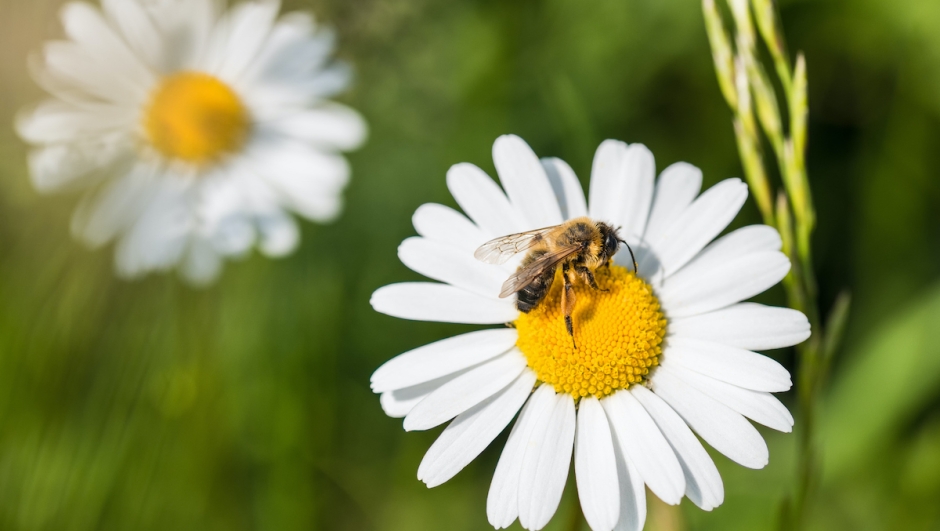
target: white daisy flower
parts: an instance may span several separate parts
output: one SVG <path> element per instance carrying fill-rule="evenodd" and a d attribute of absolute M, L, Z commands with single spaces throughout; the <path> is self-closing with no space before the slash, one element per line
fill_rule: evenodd
<path fill-rule="evenodd" d="M 126 278 L 175 267 L 190 281 L 203 284 L 217 277 L 223 258 L 246 254 L 255 244 L 267 256 L 282 256 L 298 244 L 298 226 L 288 211 L 319 222 L 333 219 L 341 210 L 341 194 L 350 174 L 347 161 L 338 152 L 358 147 L 365 137 L 365 123 L 354 110 L 326 100 L 346 87 L 350 78 L 347 67 L 331 60 L 334 35 L 317 27 L 310 15 L 294 12 L 278 18 L 278 0 L 245 1 L 226 12 L 216 0 L 102 0 L 102 10 L 85 3 L 66 3 L 60 15 L 68 40 L 47 43 L 32 65 L 37 82 L 53 97 L 18 118 L 18 133 L 35 147 L 28 157 L 33 183 L 42 192 L 81 188 L 87 191 L 72 220 L 73 234 L 95 247 L 116 240 L 116 268 Z"/>
<path fill-rule="evenodd" d="M 733 461 L 754 469 L 768 464 L 768 447 L 747 419 L 787 433 L 794 423 L 787 409 L 771 394 L 791 388 L 790 374 L 774 360 L 751 351 L 792 346 L 810 337 L 810 324 L 800 311 L 741 302 L 777 284 L 790 270 L 777 230 L 761 225 L 743 227 L 711 242 L 730 223 L 746 200 L 748 187 L 736 178 L 723 181 L 700 195 L 701 171 L 685 162 L 671 165 L 655 180 L 654 156 L 644 145 L 605 140 L 595 155 L 588 203 L 572 169 L 558 158 L 539 159 L 521 138 L 504 135 L 493 145 L 494 162 L 505 192 L 479 168 L 470 164 L 455 164 L 447 174 L 448 188 L 469 218 L 441 204 L 422 205 L 413 215 L 418 236 L 403 241 L 398 253 L 406 266 L 441 283 L 416 282 L 388 285 L 374 292 L 371 302 L 376 311 L 406 319 L 473 324 L 511 324 L 452 337 L 399 355 L 375 371 L 370 382 L 388 416 L 403 417 L 405 430 L 427 430 L 451 421 L 421 461 L 417 476 L 431 488 L 446 482 L 473 460 L 520 412 L 496 467 L 487 502 L 488 521 L 496 528 L 505 528 L 518 518 L 524 529 L 537 530 L 548 524 L 561 499 L 573 452 L 577 488 L 583 512 L 593 531 L 642 529 L 646 516 L 645 485 L 666 503 L 677 505 L 684 496 L 706 511 L 723 503 L 723 481 L 695 433 Z M 582 215 L 614 225 L 636 253 L 640 275 L 634 275 L 629 253 L 622 249 L 611 266 L 595 271 L 601 291 L 575 283 L 574 349 L 560 310 L 561 281 L 555 281 L 546 298 L 529 313 L 518 312 L 514 298 L 499 299 L 502 284 L 516 267 L 488 265 L 474 259 L 474 249 L 492 238 L 556 224 Z"/>

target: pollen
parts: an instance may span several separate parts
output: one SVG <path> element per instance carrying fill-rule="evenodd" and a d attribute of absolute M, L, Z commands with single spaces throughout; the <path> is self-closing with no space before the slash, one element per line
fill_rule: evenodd
<path fill-rule="evenodd" d="M 616 391 L 644 382 L 653 367 L 657 366 L 666 330 L 666 321 L 651 287 L 633 273 L 620 266 L 612 265 L 594 272 L 600 292 L 581 282 L 574 283 L 576 303 L 572 316 L 574 327 L 574 344 L 566 329 L 561 302 L 563 283 L 560 271 L 545 299 L 530 312 L 521 314 L 514 324 L 518 331 L 517 345 L 540 381 L 553 385 L 557 392 L 569 393 L 577 399 L 591 395 L 602 398 Z"/>
<path fill-rule="evenodd" d="M 208 74 L 184 71 L 165 77 L 152 94 L 143 114 L 143 126 L 146 138 L 155 149 L 166 157 L 198 165 L 209 163 L 242 147 L 248 135 L 250 124 L 248 111 L 233 90 L 223 82 Z"/>

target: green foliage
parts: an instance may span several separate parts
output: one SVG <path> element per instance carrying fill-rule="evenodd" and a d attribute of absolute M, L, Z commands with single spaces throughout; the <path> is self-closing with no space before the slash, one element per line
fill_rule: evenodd
<path fill-rule="evenodd" d="M 40 197 L 28 183 L 24 148 L 8 126 L 0 127 L 0 499 L 0 528 L 20 531 L 161 530 L 486 530 L 485 496 L 505 435 L 451 482 L 429 491 L 415 477 L 419 461 L 437 433 L 403 433 L 399 421 L 385 417 L 367 382 L 377 365 L 398 353 L 468 327 L 400 321 L 371 311 L 368 295 L 382 284 L 420 278 L 397 262 L 396 245 L 414 232 L 409 220 L 416 207 L 430 201 L 453 205 L 443 178 L 450 164 L 468 160 L 493 173 L 490 146 L 500 133 L 520 133 L 539 154 L 566 158 L 586 183 L 594 150 L 605 137 L 648 144 L 659 168 L 682 159 L 704 168 L 706 186 L 741 173 L 727 108 L 714 73 L 699 0 L 314 0 L 286 2 L 286 9 L 310 9 L 338 31 L 341 56 L 354 63 L 358 82 L 344 100 L 364 113 L 370 124 L 370 141 L 351 157 L 353 176 L 343 217 L 329 227 L 304 223 L 302 246 L 292 257 L 274 261 L 255 256 L 229 265 L 217 285 L 204 290 L 191 290 L 169 274 L 127 283 L 113 278 L 110 249 L 87 251 L 67 234 L 75 196 Z M 940 7 L 922 0 L 792 0 L 780 5 L 788 47 L 807 55 L 810 113 L 807 164 L 817 218 L 813 249 L 822 306 L 828 308 L 844 286 L 853 292 L 852 317 L 832 368 L 833 394 L 819 421 L 830 465 L 813 505 L 812 524 L 816 529 L 928 529 L 940 524 L 940 422 L 936 284 L 940 277 L 940 179 Z M 765 433 L 771 447 L 771 464 L 763 471 L 746 470 L 715 455 L 727 490 L 726 503 L 708 514 L 684 502 L 679 512 L 686 529 L 772 529 L 780 500 L 792 490 L 797 434 Z M 0 124 L 10 124 L 18 109 L 42 97 L 26 72 L 26 55 L 60 33 L 54 0 L 0 0 Z M 549 529 L 565 528 L 575 490 L 570 482 L 561 509 Z M 752 201 L 735 224 L 758 223 L 760 215 Z M 668 520 L 651 512 L 650 529 L 666 529 Z M 783 289 L 761 299 L 782 305 Z M 790 351 L 771 354 L 793 368 Z M 794 392 L 781 398 L 794 406 Z"/>

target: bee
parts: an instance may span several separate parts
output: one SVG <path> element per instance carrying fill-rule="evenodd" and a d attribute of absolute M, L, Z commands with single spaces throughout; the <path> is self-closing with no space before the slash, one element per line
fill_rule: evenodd
<path fill-rule="evenodd" d="M 574 345 L 572 314 L 576 301 L 573 285 L 579 279 L 595 290 L 604 291 L 597 284 L 594 273 L 598 268 L 607 266 L 622 244 L 627 245 L 636 271 L 637 264 L 632 250 L 611 225 L 585 217 L 579 217 L 554 226 L 500 237 L 483 244 L 474 252 L 474 257 L 483 262 L 493 264 L 502 264 L 518 253 L 528 251 L 517 271 L 504 282 L 499 298 L 506 298 L 518 292 L 516 305 L 519 311 L 527 313 L 539 305 L 549 291 L 554 281 L 557 268 L 561 264 L 564 287 L 562 293 L 562 304 L 566 329 Z"/>

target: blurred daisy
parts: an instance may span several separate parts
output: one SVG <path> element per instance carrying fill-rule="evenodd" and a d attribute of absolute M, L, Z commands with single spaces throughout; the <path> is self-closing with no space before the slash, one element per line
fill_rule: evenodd
<path fill-rule="evenodd" d="M 49 42 L 32 64 L 35 78 L 53 97 L 18 118 L 18 134 L 35 146 L 28 159 L 34 185 L 43 192 L 81 188 L 87 190 L 71 221 L 74 234 L 95 247 L 116 240 L 116 268 L 125 278 L 176 267 L 193 283 L 206 283 L 217 277 L 223 258 L 243 255 L 255 245 L 267 256 L 282 256 L 298 244 L 298 228 L 289 210 L 314 221 L 332 220 L 341 210 L 341 194 L 350 174 L 347 161 L 337 152 L 356 148 L 365 137 L 365 123 L 355 111 L 326 100 L 348 85 L 348 68 L 331 61 L 333 34 L 318 28 L 309 14 L 293 13 L 278 18 L 279 2 L 272 0 L 244 2 L 225 12 L 215 0 L 102 0 L 103 11 L 87 3 L 68 3 L 60 14 L 68 40 Z"/>
<path fill-rule="evenodd" d="M 497 139 L 492 154 L 505 194 L 481 169 L 467 163 L 453 166 L 446 177 L 449 190 L 470 219 L 443 205 L 420 206 L 413 219 L 419 236 L 402 242 L 398 255 L 410 269 L 443 283 L 412 282 L 385 286 L 375 292 L 371 302 L 376 311 L 407 319 L 474 324 L 511 323 L 511 327 L 476 331 L 423 346 L 392 359 L 377 370 L 371 380 L 387 415 L 404 418 L 405 430 L 425 430 L 451 421 L 421 462 L 417 476 L 432 488 L 450 479 L 478 455 L 520 412 L 498 463 L 486 502 L 489 523 L 504 529 L 517 519 L 525 529 L 537 530 L 548 524 L 561 499 L 572 455 L 581 507 L 593 531 L 642 529 L 646 514 L 645 485 L 666 503 L 678 504 L 684 495 L 707 511 L 723 503 L 723 484 L 716 467 L 694 433 L 735 462 L 754 469 L 768 464 L 768 449 L 762 437 L 746 419 L 789 433 L 794 420 L 772 393 L 790 389 L 789 372 L 770 358 L 751 351 L 794 346 L 811 335 L 807 318 L 795 310 L 742 302 L 779 282 L 790 270 L 777 231 L 767 226 L 745 226 L 711 242 L 733 219 L 747 198 L 747 186 L 737 179 L 723 181 L 700 195 L 701 171 L 683 162 L 668 167 L 654 183 L 654 157 L 644 145 L 605 141 L 594 156 L 589 205 L 571 168 L 559 159 L 538 159 L 526 143 L 513 135 Z M 472 258 L 475 248 L 494 237 L 552 225 L 581 215 L 613 224 L 636 252 L 640 275 L 634 275 L 628 252 L 622 249 L 611 266 L 596 271 L 600 291 L 575 283 L 577 302 L 574 314 L 576 351 L 563 323 L 560 306 L 561 281 L 555 281 L 546 299 L 529 313 L 519 313 L 512 299 L 499 299 L 500 287 L 515 268 L 487 265 Z"/>

